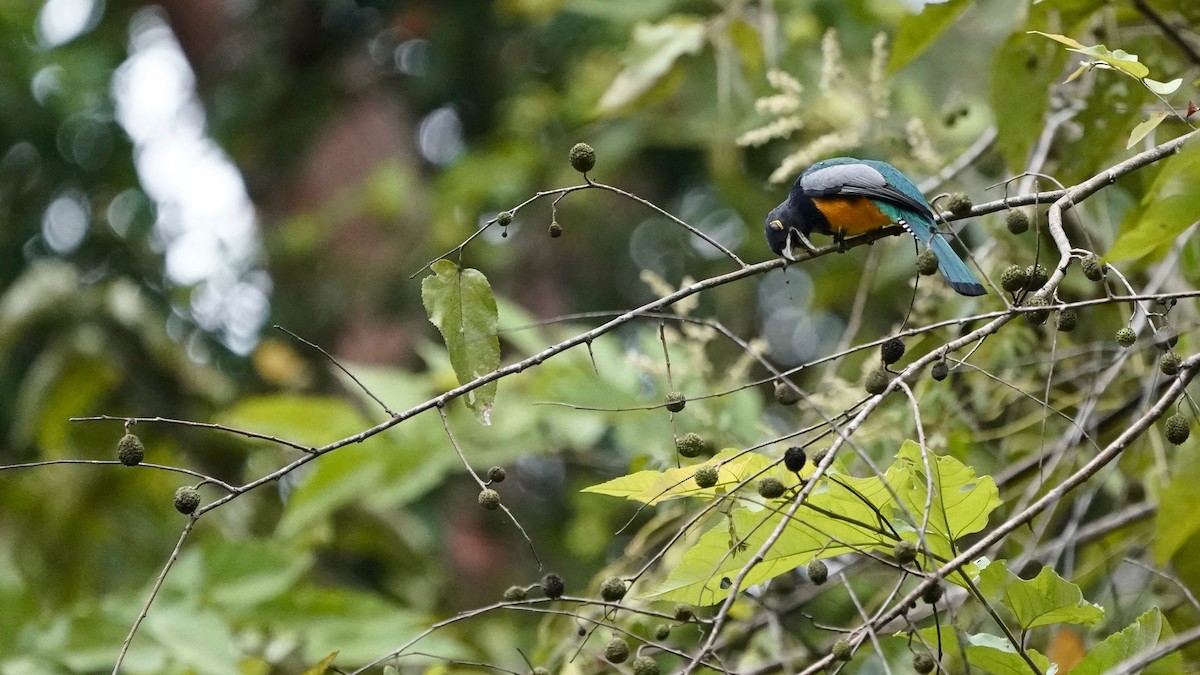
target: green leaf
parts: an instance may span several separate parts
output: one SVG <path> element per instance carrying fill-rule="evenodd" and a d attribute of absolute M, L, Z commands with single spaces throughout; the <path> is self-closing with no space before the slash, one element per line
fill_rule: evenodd
<path fill-rule="evenodd" d="M 979 587 L 985 595 L 1002 601 L 1013 613 L 1023 630 L 1061 623 L 1095 625 L 1104 617 L 1104 611 L 1101 607 L 1085 601 L 1081 590 L 1078 586 L 1061 578 L 1051 567 L 1044 567 L 1033 580 L 1022 580 L 1011 572 L 1003 561 L 994 561 L 979 573 Z"/>
<path fill-rule="evenodd" d="M 325 675 L 333 665 L 339 653 L 337 650 L 329 654 L 320 661 L 304 671 L 301 675 Z"/>
<path fill-rule="evenodd" d="M 952 457 L 926 452 L 929 465 L 928 477 L 920 446 L 914 441 L 906 440 L 898 454 L 894 467 L 907 473 L 904 481 L 897 480 L 893 483 L 909 515 L 919 524 L 923 521 L 927 501 L 930 501 L 928 529 L 951 540 L 956 540 L 965 535 L 980 531 L 986 526 L 990 513 L 1001 504 L 994 480 L 989 476 L 977 477 L 973 469 Z M 932 500 L 927 499 L 931 487 L 933 492 Z M 893 480 L 889 470 L 889 483 Z"/>
<path fill-rule="evenodd" d="M 584 488 L 582 492 L 614 496 L 653 505 L 672 499 L 691 496 L 714 498 L 752 476 L 758 476 L 775 461 L 759 453 L 746 452 L 737 448 L 726 448 L 705 462 L 685 467 L 668 469 L 663 471 L 647 470 L 616 478 L 601 484 Z M 692 477 L 699 466 L 719 466 L 717 485 L 710 488 L 699 488 Z M 795 475 L 789 473 L 790 481 L 782 474 L 771 472 L 789 487 L 797 482 Z"/>
<path fill-rule="evenodd" d="M 1108 66 L 1121 71 L 1137 79 L 1141 80 L 1149 75 L 1149 69 L 1143 64 L 1139 62 L 1139 57 L 1119 49 L 1113 51 L 1102 45 L 1087 46 L 1080 43 L 1072 38 L 1058 34 L 1051 34 L 1038 31 L 1028 31 L 1028 33 L 1040 35 L 1067 45 L 1068 50 L 1088 56 Z"/>
<path fill-rule="evenodd" d="M 149 614 L 143 624 L 143 630 L 167 649 L 173 661 L 200 675 L 217 675 L 238 672 L 238 657 L 233 648 L 235 641 L 227 622 L 218 612 L 198 606 L 176 605 L 158 605 Z"/>
<path fill-rule="evenodd" d="M 1140 653 L 1151 649 L 1161 641 L 1170 637 L 1173 633 L 1159 609 L 1155 608 L 1144 613 L 1136 621 L 1117 633 L 1113 634 L 1092 648 L 1081 662 L 1072 669 L 1071 675 L 1099 675 L 1108 671 L 1123 661 Z M 1155 662 L 1142 671 L 1143 675 L 1177 673 L 1185 672 L 1182 657 L 1179 653 L 1174 653 Z"/>
<path fill-rule="evenodd" d="M 1049 91 L 1061 72 L 1060 64 L 1064 57 L 1063 53 L 1052 45 L 1021 34 L 1011 35 L 996 51 L 991 68 L 992 73 L 990 98 L 993 109 L 1004 112 L 996 117 L 998 147 L 1008 167 L 1014 171 L 1023 171 L 1034 144 L 1043 131 L 1043 119 L 1049 106 Z"/>
<path fill-rule="evenodd" d="M 207 588 L 206 599 L 224 608 L 239 609 L 252 607 L 288 593 L 312 563 L 311 555 L 290 550 L 277 540 L 228 540 L 220 539 L 204 542 L 203 565 Z"/>
<path fill-rule="evenodd" d="M 1122 231 L 1105 256 L 1106 260 L 1115 261 L 1140 258 L 1170 244 L 1182 233 L 1200 218 L 1200 194 L 1185 192 L 1176 193 L 1164 185 L 1162 189 L 1151 189 L 1143 200 L 1140 208 L 1131 210 L 1122 226 Z M 1188 176 L 1192 180 L 1200 180 L 1200 144 L 1194 144 L 1191 148 L 1171 159 L 1168 167 L 1164 168 L 1164 175 L 1170 173 L 1172 178 Z M 1162 185 L 1163 174 L 1155 184 Z"/>
<path fill-rule="evenodd" d="M 1150 115 L 1148 119 L 1135 126 L 1131 133 L 1126 145 L 1126 149 L 1130 149 L 1149 134 L 1167 118 L 1168 114 L 1166 111 L 1156 111 Z"/>
<path fill-rule="evenodd" d="M 940 644 L 942 651 L 947 654 L 956 654 L 965 652 L 967 660 L 972 669 L 992 675 L 1028 675 L 1031 671 L 1029 665 L 1008 640 L 1001 636 L 987 633 L 973 634 L 964 633 L 965 641 L 960 647 L 958 628 L 952 626 L 942 626 L 940 630 L 940 643 L 938 627 L 923 628 L 919 632 L 926 643 L 936 648 Z M 1047 657 L 1033 649 L 1026 649 L 1025 653 L 1045 675 L 1054 675 L 1057 671 L 1057 665 L 1052 664 Z M 908 633 L 898 633 L 896 637 L 909 639 Z"/>
<path fill-rule="evenodd" d="M 970 0 L 950 0 L 942 3 L 926 3 L 920 14 L 906 16 L 900 23 L 892 48 L 887 69 L 890 74 L 899 70 L 926 51 L 933 42 L 952 25 L 970 4 Z"/>
<path fill-rule="evenodd" d="M 497 335 L 498 313 L 496 301 L 486 277 L 479 271 L 472 269 L 461 269 L 452 261 L 442 260 L 432 265 L 433 275 L 422 280 L 422 299 L 429 319 L 438 328 L 447 346 L 452 366 L 460 384 L 465 384 L 497 370 L 500 362 L 499 340 Z M 484 424 L 490 424 L 490 414 L 495 398 L 497 383 L 493 381 L 466 394 L 465 402 Z"/>
<path fill-rule="evenodd" d="M 624 66 L 597 104 L 601 112 L 608 112 L 631 103 L 647 92 L 667 74 L 682 55 L 698 53 L 705 42 L 705 28 L 702 21 L 693 17 L 675 16 L 656 24 L 641 22 L 635 26 L 630 47 L 623 58 Z"/>
<path fill-rule="evenodd" d="M 360 432 L 370 424 L 359 411 L 345 401 L 331 397 L 304 396 L 280 394 L 245 399 L 218 415 L 218 422 L 225 425 L 253 431 L 309 446 L 318 447 Z M 378 443 L 373 438 L 367 444 Z"/>
<path fill-rule="evenodd" d="M 1168 82 L 1160 82 L 1145 76 L 1142 81 L 1145 86 L 1153 92 L 1162 96 L 1166 96 L 1175 92 L 1182 85 L 1182 78 L 1177 78 Z"/>
<path fill-rule="evenodd" d="M 1200 481 L 1200 462 L 1187 461 L 1179 464 L 1174 471 L 1170 481 L 1160 499 L 1155 519 L 1155 536 L 1153 540 L 1153 553 L 1155 561 L 1160 565 L 1165 565 L 1193 535 L 1200 531 L 1200 509 L 1195 508 L 1195 490 Z"/>

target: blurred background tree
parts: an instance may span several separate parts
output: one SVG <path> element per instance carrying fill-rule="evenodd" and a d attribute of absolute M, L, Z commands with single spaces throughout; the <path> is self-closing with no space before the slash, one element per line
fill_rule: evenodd
<path fill-rule="evenodd" d="M 760 219 L 784 194 L 766 179 L 796 148 L 870 154 L 926 178 L 989 136 L 997 140 L 953 180 L 972 194 L 1031 163 L 1065 181 L 1082 179 L 1123 155 L 1128 131 L 1156 101 L 1137 83 L 1089 75 L 1078 88 L 1050 95 L 1069 61 L 1059 45 L 1023 32 L 1035 29 L 1117 42 L 1161 73 L 1197 73 L 1195 2 L 948 2 L 915 16 L 921 2 L 849 1 L 361 0 L 45 0 L 0 0 L 0 463 L 112 458 L 120 424 L 69 424 L 67 418 L 106 413 L 215 421 L 318 445 L 365 429 L 381 414 L 319 355 L 269 327 L 277 323 L 325 347 L 396 409 L 437 394 L 455 383 L 411 276 L 491 218 L 540 190 L 579 182 L 564 158 L 573 143 L 586 139 L 600 154 L 595 179 L 625 188 L 683 218 L 752 262 L 767 258 Z M 437 420 L 430 417 L 331 455 L 269 494 L 260 490 L 209 518 L 181 559 L 126 663 L 131 672 L 293 672 L 337 649 L 349 665 L 383 654 L 431 620 L 541 575 L 509 524 L 481 512 Z M 181 526 L 168 501 L 181 477 L 159 471 L 60 465 L 0 473 L 0 672 L 98 672 L 110 666 Z M 547 399 L 610 407 L 643 405 L 665 394 L 653 332 L 630 328 L 604 344 L 582 353 L 509 384 L 494 429 L 453 413 L 474 462 L 516 467 L 507 496 L 548 564 L 582 584 L 623 550 L 631 535 L 612 536 L 632 510 L 577 495 L 578 488 L 640 466 L 674 460 L 666 419 L 529 406 Z M 631 308 L 658 295 L 645 270 L 673 285 L 730 269 L 727 260 L 645 207 L 590 190 L 562 201 L 556 213 L 565 235 L 551 240 L 546 203 L 523 210 L 503 238 L 493 229 L 465 250 L 462 262 L 485 271 L 502 303 L 501 325 L 508 330 L 564 314 Z M 890 242 L 704 294 L 697 310 L 745 337 L 762 336 L 771 359 L 788 367 L 833 351 L 850 321 L 862 335 L 882 336 L 903 318 L 909 298 L 907 245 Z M 152 463 L 189 467 L 236 483 L 267 473 L 286 459 L 276 446 L 196 429 L 139 424 Z M 722 398 L 689 423 L 724 445 L 752 445 L 788 422 L 763 410 L 763 391 Z M 749 379 L 736 345 L 689 334 L 676 338 L 699 348 L 673 358 L 679 388 L 701 394 Z M 498 618 L 430 644 L 521 669 L 513 647 L 534 643 L 534 626 Z M 774 94 L 767 72 L 779 68 L 802 84 L 801 126 L 789 142 L 748 147 L 737 140 L 774 117 L 754 100 Z M 1151 180 L 1140 177 L 1112 192 L 1094 236 L 1107 241 Z M 505 355 L 528 353 L 574 330 L 505 331 Z M 981 257 L 1028 249 L 990 242 L 1003 220 L 995 217 L 965 235 Z M 850 320 L 862 266 L 872 269 L 871 312 Z M 1164 38 L 1152 15 L 1177 28 L 1183 46 Z M 1196 282 L 1195 245 L 1186 250 L 1183 272 Z M 837 367 L 843 377 L 857 380 L 861 357 Z"/>

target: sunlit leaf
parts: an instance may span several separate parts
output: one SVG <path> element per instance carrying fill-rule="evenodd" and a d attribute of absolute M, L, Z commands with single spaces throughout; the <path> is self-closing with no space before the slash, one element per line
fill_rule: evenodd
<path fill-rule="evenodd" d="M 1145 86 L 1153 92 L 1162 96 L 1170 95 L 1176 91 L 1182 85 L 1182 78 L 1177 78 L 1168 82 L 1160 82 L 1145 76 L 1142 81 Z"/>
<path fill-rule="evenodd" d="M 1027 31 L 1033 34 L 1037 34 L 1067 45 L 1068 50 L 1088 56 L 1140 80 L 1147 77 L 1150 71 L 1145 65 L 1139 62 L 1138 56 L 1120 49 L 1110 50 L 1102 44 L 1090 46 L 1084 45 L 1073 39 L 1063 35 L 1046 33 L 1039 31 Z"/>
<path fill-rule="evenodd" d="M 1076 585 L 1063 579 L 1051 567 L 1044 567 L 1033 580 L 1024 580 L 1012 573 L 1003 561 L 994 561 L 979 572 L 979 586 L 985 595 L 1002 600 L 1004 605 L 1013 613 L 1022 629 L 1026 630 L 1037 627 L 1063 623 L 1094 625 L 1104 618 L 1104 609 L 1084 600 L 1081 589 Z"/>
<path fill-rule="evenodd" d="M 919 632 L 925 643 L 935 647 L 939 646 L 944 654 L 956 654 L 965 652 L 967 660 L 973 670 L 994 675 L 1028 675 L 1032 671 L 1027 661 L 1004 636 L 986 633 L 971 634 L 963 633 L 965 640 L 960 646 L 958 627 L 953 626 L 944 626 L 939 629 L 935 627 L 922 628 Z M 1051 663 L 1047 657 L 1033 649 L 1025 649 L 1025 655 L 1046 675 L 1053 675 L 1058 672 L 1057 666 Z M 901 633 L 896 636 L 908 639 L 907 633 Z"/>
<path fill-rule="evenodd" d="M 642 22 L 635 26 L 631 43 L 623 59 L 623 68 L 600 99 L 598 108 L 603 112 L 611 111 L 633 102 L 660 81 L 671 69 L 681 56 L 697 53 L 705 43 L 705 28 L 703 22 L 693 17 L 675 16 L 656 24 Z"/>
<path fill-rule="evenodd" d="M 919 445 L 911 440 L 905 442 L 897 456 L 896 466 L 908 471 L 908 481 L 896 487 L 909 514 L 921 521 L 929 503 L 928 528 L 952 540 L 980 531 L 986 526 L 990 513 L 1001 504 L 994 480 L 989 476 L 977 477 L 973 469 L 952 457 L 927 453 L 928 471 Z M 932 499 L 927 499 L 932 488 Z"/>
<path fill-rule="evenodd" d="M 452 366 L 460 384 L 465 384 L 496 370 L 500 362 L 499 340 L 497 335 L 498 313 L 496 301 L 486 277 L 478 269 L 461 269 L 450 260 L 440 260 L 431 267 L 434 274 L 422 280 L 422 298 L 428 317 L 441 333 L 448 349 Z M 497 383 L 493 381 L 469 392 L 464 397 L 467 404 L 485 424 L 490 423 L 490 413 L 495 398 Z"/>
<path fill-rule="evenodd" d="M 662 471 L 647 470 L 616 478 L 601 484 L 584 488 L 582 492 L 615 496 L 652 505 L 672 499 L 691 496 L 711 498 L 729 490 L 750 477 L 761 473 L 775 461 L 761 454 L 727 447 L 702 464 L 667 469 Z M 699 488 L 692 478 L 699 466 L 718 466 L 718 484 L 710 488 Z"/>
<path fill-rule="evenodd" d="M 944 33 L 971 4 L 970 0 L 950 0 L 946 2 L 925 4 L 920 14 L 906 16 L 901 22 L 892 47 L 888 65 L 888 72 L 893 73 L 899 70 L 926 51 L 942 33 Z"/>
<path fill-rule="evenodd" d="M 339 652 L 335 651 L 326 656 L 320 661 L 304 671 L 302 675 L 325 675 L 333 664 Z"/>
<path fill-rule="evenodd" d="M 1092 648 L 1084 659 L 1071 671 L 1071 675 L 1099 675 L 1108 671 L 1123 661 L 1140 653 L 1151 649 L 1160 642 L 1174 634 L 1159 609 L 1154 608 L 1141 615 L 1136 621 L 1117 633 L 1113 634 Z M 1178 653 L 1174 653 L 1152 663 L 1140 672 L 1144 674 L 1176 674 L 1184 672 L 1182 656 Z"/>

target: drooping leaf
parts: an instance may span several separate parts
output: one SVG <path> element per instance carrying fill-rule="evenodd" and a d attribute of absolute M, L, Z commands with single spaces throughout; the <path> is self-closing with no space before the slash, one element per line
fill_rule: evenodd
<path fill-rule="evenodd" d="M 1070 51 L 1082 54 L 1140 80 L 1148 76 L 1150 71 L 1145 65 L 1139 62 L 1139 57 L 1119 49 L 1114 51 L 1101 44 L 1089 46 L 1080 43 L 1072 38 L 1063 35 L 1046 33 L 1039 31 L 1028 31 L 1029 33 L 1043 36 L 1066 45 Z"/>
<path fill-rule="evenodd" d="M 1022 629 L 1026 630 L 1037 627 L 1063 623 L 1094 625 L 1104 617 L 1104 609 L 1084 600 L 1081 589 L 1076 585 L 1063 579 L 1051 567 L 1044 567 L 1033 580 L 1025 580 L 1012 573 L 1003 561 L 993 561 L 979 573 L 979 587 L 986 596 L 1002 600 L 1004 605 L 1013 613 Z"/>
<path fill-rule="evenodd" d="M 631 103 L 648 91 L 669 72 L 681 56 L 697 53 L 705 42 L 705 28 L 703 22 L 696 17 L 674 16 L 659 23 L 640 22 L 635 26 L 631 44 L 623 59 L 623 67 L 598 103 L 601 112 L 608 112 Z"/>
<path fill-rule="evenodd" d="M 1144 85 L 1153 92 L 1162 96 L 1166 96 L 1175 92 L 1182 84 L 1182 78 L 1177 78 L 1168 82 L 1160 82 L 1145 76 L 1142 80 Z"/>
<path fill-rule="evenodd" d="M 498 369 L 500 361 L 499 339 L 497 335 L 498 313 L 496 301 L 486 277 L 478 269 L 461 269 L 450 260 L 440 260 L 432 266 L 433 275 L 422 280 L 422 298 L 428 317 L 441 333 L 448 349 L 452 366 L 460 384 L 465 384 Z M 497 384 L 493 381 L 469 392 L 464 397 L 467 404 L 485 424 L 490 424 L 490 413 L 494 402 Z"/>
<path fill-rule="evenodd" d="M 1130 149 L 1149 134 L 1167 118 L 1168 114 L 1166 111 L 1156 111 L 1151 114 L 1149 118 L 1135 126 L 1132 131 L 1126 145 L 1126 149 Z"/>
<path fill-rule="evenodd" d="M 888 72 L 893 73 L 899 70 L 926 51 L 941 34 L 946 31 L 971 4 L 970 0 L 950 0 L 946 2 L 925 4 L 920 14 L 906 16 L 901 22 L 889 57 Z"/>
<path fill-rule="evenodd" d="M 1071 671 L 1071 675 L 1098 675 L 1109 671 L 1123 661 L 1140 653 L 1151 649 L 1160 642 L 1172 636 L 1173 632 L 1158 607 L 1146 612 L 1131 624 L 1093 647 L 1082 661 Z M 1176 674 L 1185 672 L 1182 656 L 1177 652 L 1156 661 L 1139 672 L 1147 675 L 1152 674 L 1163 675 L 1170 673 Z"/>

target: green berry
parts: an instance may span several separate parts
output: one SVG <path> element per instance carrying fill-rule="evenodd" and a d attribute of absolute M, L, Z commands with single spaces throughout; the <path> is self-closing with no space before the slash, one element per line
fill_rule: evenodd
<path fill-rule="evenodd" d="M 800 395 L 794 387 L 784 382 L 780 381 L 775 383 L 774 390 L 774 395 L 777 402 L 782 405 L 787 406 L 795 405 L 800 399 Z"/>
<path fill-rule="evenodd" d="M 1032 265 L 1026 268 L 1027 280 L 1025 287 L 1026 290 L 1035 291 L 1043 287 L 1048 280 L 1048 276 L 1046 270 L 1041 264 L 1036 265 Z"/>
<path fill-rule="evenodd" d="M 690 622 L 695 618 L 693 608 L 689 605 L 682 603 L 675 605 L 673 611 L 673 615 L 676 621 L 681 622 Z"/>
<path fill-rule="evenodd" d="M 926 249 L 919 254 L 916 259 L 916 267 L 919 274 L 927 276 L 935 274 L 938 269 L 938 260 L 937 256 L 932 250 Z"/>
<path fill-rule="evenodd" d="M 585 143 L 577 143 L 569 150 L 569 162 L 574 169 L 585 174 L 595 166 L 596 160 L 596 155 L 594 149 L 589 145 Z"/>
<path fill-rule="evenodd" d="M 551 238 L 557 238 L 561 236 L 563 232 L 563 228 L 556 220 L 552 220 L 548 228 L 548 233 Z"/>
<path fill-rule="evenodd" d="M 635 659 L 631 665 L 632 669 L 633 675 L 659 675 L 659 667 L 657 663 L 653 658 L 647 656 L 643 656 Z"/>
<path fill-rule="evenodd" d="M 659 624 L 655 627 L 654 634 L 655 639 L 659 641 L 665 641 L 670 637 L 671 631 L 670 627 L 666 624 Z"/>
<path fill-rule="evenodd" d="M 1016 265 L 1010 265 L 1003 271 L 1001 279 L 1001 287 L 1006 291 L 1010 293 L 1015 293 L 1025 288 L 1029 280 L 1026 270 L 1020 266 Z"/>
<path fill-rule="evenodd" d="M 1168 351 L 1161 355 L 1159 363 L 1160 371 L 1167 376 L 1174 376 L 1178 374 L 1181 364 L 1181 358 L 1174 353 Z"/>
<path fill-rule="evenodd" d="M 565 583 L 563 579 L 559 574 L 553 573 L 548 573 L 542 579 L 540 584 L 545 595 L 550 598 L 555 599 L 559 598 L 565 593 Z"/>
<path fill-rule="evenodd" d="M 818 585 L 822 585 L 828 580 L 828 569 L 826 564 L 820 560 L 813 560 L 807 566 L 807 574 L 812 583 Z"/>
<path fill-rule="evenodd" d="M 682 411 L 686 405 L 686 399 L 685 395 L 677 391 L 672 391 L 667 394 L 664 400 L 666 409 L 674 413 Z"/>
<path fill-rule="evenodd" d="M 615 637 L 605 646 L 605 657 L 610 663 L 617 664 L 625 662 L 628 658 L 630 654 L 630 647 L 627 641 L 620 637 Z"/>
<path fill-rule="evenodd" d="M 901 540 L 894 545 L 893 555 L 897 562 L 902 565 L 907 565 L 912 563 L 916 560 L 918 551 L 916 546 L 913 542 L 906 540 Z"/>
<path fill-rule="evenodd" d="M 485 488 L 478 494 L 478 504 L 486 510 L 494 510 L 500 507 L 501 501 L 499 493 L 495 490 L 489 488 Z"/>
<path fill-rule="evenodd" d="M 1094 282 L 1099 282 L 1105 277 L 1106 267 L 1099 259 L 1095 254 L 1090 254 L 1081 260 L 1081 268 L 1086 278 Z"/>
<path fill-rule="evenodd" d="M 889 365 L 893 364 L 900 360 L 905 352 L 905 346 L 903 342 L 900 338 L 894 337 L 885 341 L 881 346 L 881 358 L 884 364 Z"/>
<path fill-rule="evenodd" d="M 875 370 L 868 374 L 864 382 L 864 386 L 867 392 L 873 395 L 880 395 L 885 391 L 889 383 L 889 378 L 887 373 L 882 370 Z"/>
<path fill-rule="evenodd" d="M 519 601 L 527 599 L 527 592 L 526 588 L 519 586 L 510 586 L 504 593 L 502 598 L 506 601 Z"/>
<path fill-rule="evenodd" d="M 499 483 L 504 481 L 506 477 L 506 471 L 503 467 L 497 466 L 493 466 L 488 469 L 487 475 L 489 482 Z"/>
<path fill-rule="evenodd" d="M 196 510 L 200 502 L 200 496 L 196 488 L 189 486 L 179 487 L 174 496 L 174 506 L 177 511 L 185 515 L 190 515 Z"/>
<path fill-rule="evenodd" d="M 1066 332 L 1071 332 L 1077 327 L 1078 321 L 1078 311 L 1074 308 L 1067 308 L 1058 312 L 1056 324 L 1059 331 Z"/>
<path fill-rule="evenodd" d="M 513 219 L 513 215 L 511 211 L 502 211 L 496 217 L 496 223 L 502 227 L 506 227 L 512 223 Z"/>
<path fill-rule="evenodd" d="M 1132 329 L 1128 327 L 1123 327 L 1116 332 L 1115 337 L 1116 342 L 1122 347 L 1128 348 L 1134 345 L 1136 341 L 1136 335 Z"/>
<path fill-rule="evenodd" d="M 948 375 L 949 370 L 945 361 L 938 361 L 931 367 L 931 377 L 936 381 L 943 381 Z"/>
<path fill-rule="evenodd" d="M 925 590 L 921 596 L 923 601 L 931 605 L 937 602 L 943 596 L 944 590 L 940 583 L 936 583 Z"/>
<path fill-rule="evenodd" d="M 937 661 L 929 652 L 922 652 L 914 655 L 912 663 L 914 671 L 922 675 L 926 675 L 935 669 Z"/>
<path fill-rule="evenodd" d="M 782 496 L 786 491 L 784 484 L 778 478 L 772 477 L 764 477 L 758 484 L 757 488 L 759 495 L 766 499 L 776 499 Z"/>
<path fill-rule="evenodd" d="M 676 439 L 675 444 L 676 450 L 680 456 L 691 458 L 701 455 L 705 447 L 705 442 L 699 435 L 693 432 L 689 432 Z"/>
<path fill-rule="evenodd" d="M 1165 420 L 1165 436 L 1168 441 L 1175 445 L 1180 445 L 1187 441 L 1190 435 L 1190 425 L 1187 417 L 1180 413 L 1176 413 Z"/>
<path fill-rule="evenodd" d="M 1019 209 L 1012 209 L 1007 212 L 1006 217 L 1006 225 L 1011 234 L 1018 235 L 1028 231 L 1030 224 L 1029 218 L 1025 212 Z"/>
<path fill-rule="evenodd" d="M 828 452 L 828 448 L 826 448 L 815 451 L 811 459 L 811 460 L 814 465 L 819 465 L 824 459 Z"/>
<path fill-rule="evenodd" d="M 836 661 L 850 661 L 853 656 L 853 650 L 849 641 L 845 639 L 838 639 L 831 648 L 831 654 Z"/>
<path fill-rule="evenodd" d="M 135 434 L 127 433 L 119 440 L 117 456 L 122 465 L 133 466 L 140 464 L 143 460 L 145 455 L 144 445 Z"/>
<path fill-rule="evenodd" d="M 1024 317 L 1029 324 L 1037 326 L 1043 325 L 1049 319 L 1050 311 L 1045 309 L 1024 313 Z M 1045 297 L 1038 295 L 1032 295 L 1025 303 L 1027 307 L 1043 307 L 1049 304 Z"/>
<path fill-rule="evenodd" d="M 717 467 L 705 465 L 697 468 L 694 474 L 695 483 L 701 488 L 711 488 L 717 484 L 719 477 L 719 472 Z"/>
<path fill-rule="evenodd" d="M 615 576 L 606 578 L 602 583 L 600 589 L 600 594 L 602 599 L 607 602 L 616 602 L 622 599 L 626 593 L 626 586 L 623 580 Z"/>
<path fill-rule="evenodd" d="M 786 469 L 791 472 L 797 473 L 802 470 L 806 463 L 806 456 L 803 448 L 797 446 L 793 446 L 786 449 L 783 460 Z"/>
<path fill-rule="evenodd" d="M 963 192 L 957 192 L 950 195 L 947 202 L 947 207 L 953 214 L 962 216 L 970 213 L 973 205 L 971 198 Z"/>

